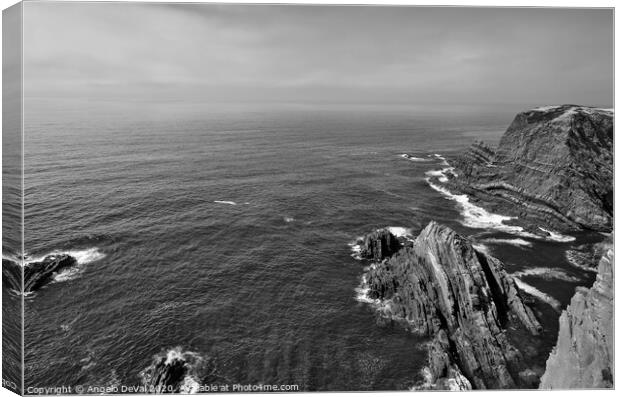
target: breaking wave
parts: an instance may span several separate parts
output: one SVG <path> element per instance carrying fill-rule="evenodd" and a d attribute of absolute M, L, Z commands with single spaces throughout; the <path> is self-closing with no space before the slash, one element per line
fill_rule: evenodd
<path fill-rule="evenodd" d="M 429 162 L 434 160 L 427 158 L 414 157 L 406 153 L 402 154 L 401 153 L 400 157 L 404 158 L 410 161 L 417 162 Z"/>
<path fill-rule="evenodd" d="M 189 351 L 185 351 L 180 347 L 176 347 L 165 352 L 155 355 L 150 366 L 140 372 L 139 376 L 146 387 L 170 387 L 170 385 L 158 384 L 160 377 L 166 377 L 166 382 L 173 383 L 177 383 L 172 377 L 180 375 L 184 378 L 178 380 L 178 392 L 189 394 L 193 394 L 198 392 L 203 379 L 215 373 L 215 367 L 212 360 L 206 356 L 206 358 L 195 352 Z M 178 365 L 182 366 L 183 370 L 182 374 L 168 372 L 170 365 Z"/>
<path fill-rule="evenodd" d="M 231 205 L 237 205 L 237 203 L 233 201 L 217 200 L 215 200 L 214 203 L 224 204 Z"/>
<path fill-rule="evenodd" d="M 460 208 L 462 217 L 460 223 L 467 227 L 482 229 L 493 229 L 507 233 L 529 238 L 546 240 L 564 243 L 574 241 L 576 237 L 566 236 L 556 232 L 542 228 L 538 228 L 542 231 L 546 232 L 549 236 L 542 236 L 525 231 L 522 227 L 518 226 L 506 224 L 503 222 L 518 219 L 517 217 L 506 216 L 492 213 L 470 202 L 469 197 L 465 194 L 454 194 L 444 187 L 432 182 L 431 178 L 436 177 L 438 181 L 443 183 L 448 182 L 448 178 L 447 174 L 451 173 L 454 177 L 458 176 L 443 157 L 435 155 L 444 160 L 448 167 L 441 170 L 427 171 L 425 180 L 430 187 L 445 196 L 445 198 L 456 202 Z"/>
<path fill-rule="evenodd" d="M 34 263 L 40 262 L 46 258 L 62 255 L 68 255 L 74 257 L 77 262 L 77 266 L 66 268 L 61 271 L 54 276 L 54 282 L 62 282 L 72 280 L 78 277 L 83 270 L 82 266 L 102 259 L 105 257 L 105 253 L 100 252 L 98 248 L 95 247 L 81 250 L 55 251 L 37 258 L 31 258 L 26 255 L 26 259 L 25 265 L 28 266 Z"/>
<path fill-rule="evenodd" d="M 494 244 L 506 244 L 523 247 L 524 246 L 530 247 L 532 246 L 532 242 L 522 239 L 518 238 L 512 239 L 490 238 L 483 240 L 487 243 Z"/>
<path fill-rule="evenodd" d="M 545 293 L 530 285 L 524 282 L 520 278 L 516 277 L 514 279 L 516 284 L 519 289 L 528 294 L 548 304 L 557 311 L 559 312 L 561 308 L 561 305 L 559 301 Z"/>
<path fill-rule="evenodd" d="M 516 273 L 511 274 L 516 277 L 531 276 L 535 276 L 544 279 L 549 280 L 556 279 L 565 281 L 570 282 L 579 282 L 580 278 L 570 275 L 565 272 L 561 269 L 557 268 L 545 268 L 539 267 L 537 268 L 532 268 L 515 272 Z"/>

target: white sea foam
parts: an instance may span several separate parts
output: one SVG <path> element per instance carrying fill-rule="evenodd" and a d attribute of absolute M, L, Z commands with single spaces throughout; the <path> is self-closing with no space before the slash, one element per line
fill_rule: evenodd
<path fill-rule="evenodd" d="M 576 237 L 562 235 L 556 232 L 541 228 L 539 228 L 550 236 L 542 236 L 525 231 L 521 226 L 509 225 L 503 222 L 516 219 L 517 217 L 506 216 L 492 213 L 470 202 L 469 197 L 465 194 L 454 194 L 444 187 L 432 183 L 429 176 L 426 180 L 430 187 L 444 195 L 448 199 L 456 202 L 461 210 L 461 214 L 463 218 L 460 223 L 467 227 L 485 229 L 492 229 L 533 239 L 540 239 L 564 243 L 574 241 Z"/>
<path fill-rule="evenodd" d="M 431 177 L 437 177 L 440 182 L 444 183 L 448 182 L 448 178 L 446 174 L 447 169 L 443 169 L 441 170 L 431 170 L 426 172 L 425 175 L 430 178 Z"/>
<path fill-rule="evenodd" d="M 368 295 L 370 289 L 367 283 L 366 274 L 365 272 L 362 276 L 360 285 L 356 288 L 354 290 L 356 294 L 354 299 L 359 302 L 376 305 L 380 301 L 375 299 L 371 299 Z"/>
<path fill-rule="evenodd" d="M 351 249 L 352 253 L 351 255 L 354 259 L 358 260 L 362 259 L 360 255 L 361 251 L 361 247 L 360 243 L 359 243 L 362 238 L 363 237 L 360 237 L 353 242 L 348 243 L 348 245 Z"/>
<path fill-rule="evenodd" d="M 417 162 L 428 162 L 433 160 L 427 158 L 423 158 L 415 157 L 405 153 L 406 154 L 401 154 L 400 157 L 404 158 L 410 161 Z"/>
<path fill-rule="evenodd" d="M 442 161 L 441 164 L 445 165 L 446 166 L 450 166 L 450 165 L 447 161 L 442 155 L 438 154 L 434 154 L 433 156 L 438 159 Z"/>
<path fill-rule="evenodd" d="M 397 226 L 388 226 L 387 228 L 394 236 L 408 239 L 410 240 L 412 235 L 411 233 L 411 229 L 403 227 Z"/>
<path fill-rule="evenodd" d="M 571 242 L 575 240 L 576 238 L 572 236 L 569 236 L 563 235 L 559 233 L 539 227 L 539 229 L 549 234 L 549 235 L 546 239 L 558 242 Z"/>
<path fill-rule="evenodd" d="M 516 277 L 531 276 L 536 276 L 547 280 L 552 279 L 557 279 L 569 282 L 578 282 L 580 279 L 576 277 L 569 275 L 561 269 L 555 268 L 535 267 L 537 268 L 531 268 L 515 272 L 516 273 L 511 274 Z"/>
<path fill-rule="evenodd" d="M 180 393 L 193 394 L 198 392 L 200 388 L 200 384 L 196 379 L 198 376 L 197 372 L 200 368 L 204 358 L 195 352 L 189 351 L 184 351 L 179 347 L 175 347 L 167 352 L 164 364 L 168 365 L 172 364 L 175 360 L 179 360 L 183 362 L 188 370 L 183 382 L 180 386 Z M 154 358 L 154 363 L 149 367 L 140 373 L 144 383 L 149 384 L 153 375 L 152 371 L 154 370 L 156 365 L 160 362 L 162 356 L 157 354 Z"/>
<path fill-rule="evenodd" d="M 511 225 L 507 225 L 502 222 L 517 218 L 491 213 L 482 208 L 471 203 L 468 196 L 464 194 L 461 195 L 453 194 L 448 190 L 431 182 L 429 177 L 426 182 L 435 190 L 441 193 L 448 199 L 456 202 L 461 209 L 461 214 L 463 218 L 460 222 L 465 226 L 475 228 L 486 229 L 490 228 L 513 234 L 523 233 L 523 228 Z"/>
<path fill-rule="evenodd" d="M 88 248 L 90 249 L 78 250 L 71 250 L 63 252 L 54 253 L 54 255 L 63 254 L 67 254 L 75 258 L 78 262 L 78 266 L 64 269 L 54 276 L 54 282 L 62 282 L 72 280 L 78 277 L 83 269 L 81 265 L 88 264 L 102 259 L 106 256 L 96 248 Z"/>
<path fill-rule="evenodd" d="M 491 252 L 488 246 L 484 245 L 485 244 L 475 243 L 477 244 L 472 244 L 472 247 L 476 250 L 487 255 L 492 256 Z"/>
<path fill-rule="evenodd" d="M 492 238 L 488 238 L 484 240 L 486 243 L 497 244 L 507 244 L 517 246 L 525 246 L 530 247 L 532 246 L 532 242 L 520 238 L 510 239 Z"/>
<path fill-rule="evenodd" d="M 71 250 L 63 252 L 77 259 L 78 264 L 87 264 L 104 258 L 105 254 L 101 253 L 97 247 L 81 250 Z"/>
<path fill-rule="evenodd" d="M 237 203 L 233 201 L 217 200 L 215 200 L 214 203 L 224 204 L 231 205 L 237 205 Z"/>
<path fill-rule="evenodd" d="M 57 250 L 39 257 L 30 257 L 29 255 L 25 255 L 25 266 L 32 265 L 30 264 L 40 262 L 49 257 L 55 257 L 61 255 L 70 255 L 76 259 L 78 266 L 66 268 L 55 274 L 53 278 L 55 282 L 62 282 L 74 279 L 83 271 L 81 266 L 87 264 L 103 259 L 106 255 L 98 250 L 97 246 L 92 248 L 77 250 L 71 250 L 63 251 Z"/>
<path fill-rule="evenodd" d="M 544 302 L 548 304 L 552 307 L 557 311 L 560 311 L 561 305 L 559 301 L 545 293 L 530 285 L 524 282 L 516 276 L 514 279 L 519 289 L 528 294 L 535 297 Z"/>

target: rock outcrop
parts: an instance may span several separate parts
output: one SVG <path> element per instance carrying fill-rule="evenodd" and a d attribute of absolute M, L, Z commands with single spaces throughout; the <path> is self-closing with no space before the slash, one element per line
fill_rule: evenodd
<path fill-rule="evenodd" d="M 538 230 L 537 224 L 563 231 L 583 229 L 610 231 L 612 227 L 613 213 L 613 111 L 573 105 L 561 105 L 534 109 L 518 114 L 503 136 L 496 150 L 479 143 L 474 144 L 468 152 L 453 161 L 456 177 L 449 178 L 450 189 L 466 193 L 494 212 L 516 216 L 528 230 Z"/>
<path fill-rule="evenodd" d="M 371 268 L 366 277 L 369 289 L 368 296 L 381 302 L 383 314 L 402 321 L 414 332 L 434 337 L 429 350 L 429 365 L 432 383 L 465 387 L 469 384 L 475 388 L 511 388 L 519 386 L 520 354 L 509 341 L 505 330 L 508 325 L 519 327 L 534 335 L 541 331 L 540 325 L 529 307 L 524 304 L 518 288 L 499 260 L 475 250 L 470 241 L 444 226 L 431 221 L 410 247 L 403 247 L 394 256 Z"/>
<path fill-rule="evenodd" d="M 183 384 L 184 384 L 188 369 L 186 362 L 180 357 L 161 357 L 154 365 L 145 384 L 149 392 L 162 393 L 179 393 Z"/>
<path fill-rule="evenodd" d="M 179 347 L 177 347 L 162 354 L 155 355 L 150 366 L 141 372 L 140 376 L 146 392 L 151 393 L 176 393 L 191 394 L 199 392 L 201 385 L 207 385 L 216 382 L 231 382 L 227 379 L 223 378 L 218 375 L 214 360 L 209 357 L 204 357 L 194 352 L 189 351 L 185 351 Z"/>
<path fill-rule="evenodd" d="M 376 261 L 380 261 L 387 257 L 391 256 L 401 248 L 401 244 L 396 236 L 393 235 L 389 230 L 384 228 L 373 232 L 365 236 L 361 242 L 360 240 L 360 255 L 362 258 Z"/>
<path fill-rule="evenodd" d="M 63 270 L 79 265 L 75 257 L 65 254 L 49 255 L 39 261 L 33 262 L 26 262 L 23 268 L 23 292 L 27 293 L 36 291 L 53 281 L 55 276 Z M 22 290 L 22 270 L 20 265 L 15 261 L 3 258 L 3 282 L 8 283 L 10 288 L 18 292 Z"/>
<path fill-rule="evenodd" d="M 613 260 L 614 256 L 613 249 L 608 245 L 607 249 L 600 261 L 598 267 L 598 274 L 596 280 L 590 289 L 579 287 L 572 298 L 570 304 L 562 314 L 559 321 L 560 326 L 557 343 L 548 359 L 545 372 L 541 379 L 540 388 L 545 389 L 604 388 L 612 388 L 614 383 L 613 374 L 613 335 L 614 316 Z"/>

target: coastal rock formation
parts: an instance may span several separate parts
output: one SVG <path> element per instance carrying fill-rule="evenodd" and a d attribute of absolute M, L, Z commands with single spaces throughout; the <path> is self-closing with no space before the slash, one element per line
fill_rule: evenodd
<path fill-rule="evenodd" d="M 602 388 L 612 388 L 614 383 L 613 376 L 613 316 L 614 312 L 613 265 L 614 250 L 609 245 L 599 263 L 597 279 L 590 289 L 579 287 L 572 298 L 570 304 L 562 314 L 559 321 L 560 325 L 557 343 L 548 359 L 545 372 L 541 379 L 540 389 Z"/>
<path fill-rule="evenodd" d="M 561 105 L 534 109 L 518 114 L 503 136 L 496 150 L 479 143 L 474 144 L 468 152 L 453 161 L 457 178 L 451 177 L 449 183 L 451 190 L 464 192 L 495 212 L 515 216 L 521 220 L 526 229 L 539 232 L 537 225 L 547 225 L 559 230 L 571 230 L 586 229 L 602 231 L 610 231 L 612 227 L 613 209 L 613 111 L 573 105 Z"/>
<path fill-rule="evenodd" d="M 24 292 L 31 292 L 39 289 L 53 280 L 55 275 L 64 269 L 76 266 L 78 265 L 76 258 L 66 254 L 62 254 L 60 255 L 51 255 L 47 256 L 42 260 L 38 262 L 28 262 L 24 268 Z"/>
<path fill-rule="evenodd" d="M 180 346 L 161 354 L 155 355 L 150 366 L 141 372 L 140 376 L 146 392 L 151 393 L 177 393 L 192 394 L 198 392 L 201 385 L 210 384 L 216 382 L 228 382 L 230 381 L 219 376 L 213 359 L 209 357 L 204 357 L 194 352 L 188 351 L 184 351 Z"/>
<path fill-rule="evenodd" d="M 180 357 L 161 357 L 150 370 L 148 381 L 144 382 L 149 392 L 164 393 L 179 393 L 184 382 L 188 369 L 185 361 Z"/>
<path fill-rule="evenodd" d="M 37 262 L 26 262 L 23 268 L 23 292 L 27 293 L 36 291 L 53 281 L 55 276 L 60 272 L 65 269 L 77 266 L 77 259 L 67 254 L 61 254 L 59 255 L 49 255 Z M 21 281 L 22 277 L 22 270 L 20 265 L 15 261 L 3 258 L 3 282 L 7 284 L 10 288 L 18 292 L 22 289 Z"/>
<path fill-rule="evenodd" d="M 2 278 L 3 288 L 6 288 L 18 293 L 21 291 L 21 281 L 22 277 L 21 272 L 21 267 L 16 260 L 6 258 L 2 258 Z"/>
<path fill-rule="evenodd" d="M 524 304 L 516 284 L 506 272 L 502 263 L 496 259 L 474 249 L 470 241 L 444 226 L 431 221 L 417 238 L 411 247 L 404 247 L 393 256 L 371 268 L 367 276 L 368 296 L 379 301 L 384 315 L 401 320 L 414 332 L 434 337 L 429 350 L 429 364 L 432 383 L 467 388 L 468 384 L 475 388 L 510 388 L 518 386 L 520 353 L 510 344 L 505 330 L 507 326 L 520 327 L 531 334 L 537 334 L 541 328 L 531 309 Z"/>
<path fill-rule="evenodd" d="M 383 228 L 366 235 L 360 243 L 360 257 L 376 261 L 380 261 L 387 257 L 391 256 L 401 248 L 401 245 L 397 237 L 392 234 L 389 229 Z"/>

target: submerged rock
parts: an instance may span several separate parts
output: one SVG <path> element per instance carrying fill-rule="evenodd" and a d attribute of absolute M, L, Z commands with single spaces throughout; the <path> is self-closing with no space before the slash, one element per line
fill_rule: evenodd
<path fill-rule="evenodd" d="M 468 194 L 481 205 L 490 208 L 495 212 L 519 217 L 523 227 L 538 232 L 536 225 L 548 225 L 559 230 L 587 229 L 605 231 L 611 230 L 613 217 L 613 111 L 573 105 L 562 105 L 535 109 L 518 114 L 503 136 L 496 150 L 479 143 L 453 162 L 458 178 L 450 178 L 449 184 L 453 190 L 461 191 Z"/>
<path fill-rule="evenodd" d="M 379 261 L 396 253 L 401 247 L 401 245 L 397 237 L 391 233 L 389 229 L 385 228 L 373 232 L 364 237 L 360 245 L 361 249 L 359 254 L 362 258 Z"/>
<path fill-rule="evenodd" d="M 64 270 L 78 265 L 77 259 L 67 254 L 60 254 L 58 255 L 49 255 L 37 262 L 26 262 L 23 267 L 23 292 L 22 289 L 22 268 L 18 262 L 9 259 L 3 258 L 3 284 L 19 293 L 21 292 L 28 293 L 36 291 L 53 281 L 55 276 L 59 273 Z"/>
<path fill-rule="evenodd" d="M 607 388 L 613 388 L 614 383 L 613 374 L 614 365 L 613 360 L 614 291 L 613 284 L 614 265 L 613 261 L 614 255 L 613 248 L 608 245 L 607 249 L 600 261 L 598 267 L 598 274 L 596 280 L 590 289 L 581 287 L 577 289 L 568 307 L 563 311 L 559 321 L 559 332 L 557 342 L 547 361 L 546 370 L 541 379 L 540 389 Z"/>
<path fill-rule="evenodd" d="M 38 262 L 29 262 L 24 267 L 24 291 L 25 293 L 36 291 L 53 280 L 56 274 L 67 268 L 73 267 L 79 265 L 75 257 L 65 254 L 59 255 L 51 255 L 47 256 L 42 260 Z"/>
<path fill-rule="evenodd" d="M 531 309 L 524 304 L 518 288 L 499 260 L 475 250 L 468 239 L 462 237 L 447 227 L 431 221 L 415 240 L 412 247 L 404 247 L 392 257 L 371 269 L 367 276 L 370 297 L 381 301 L 383 314 L 405 322 L 412 331 L 433 337 L 429 351 L 429 368 L 432 376 L 431 383 L 438 384 L 479 388 L 512 388 L 518 386 L 521 354 L 509 343 L 505 330 L 508 324 L 514 327 L 520 327 L 530 334 L 538 334 L 542 329 Z"/>

